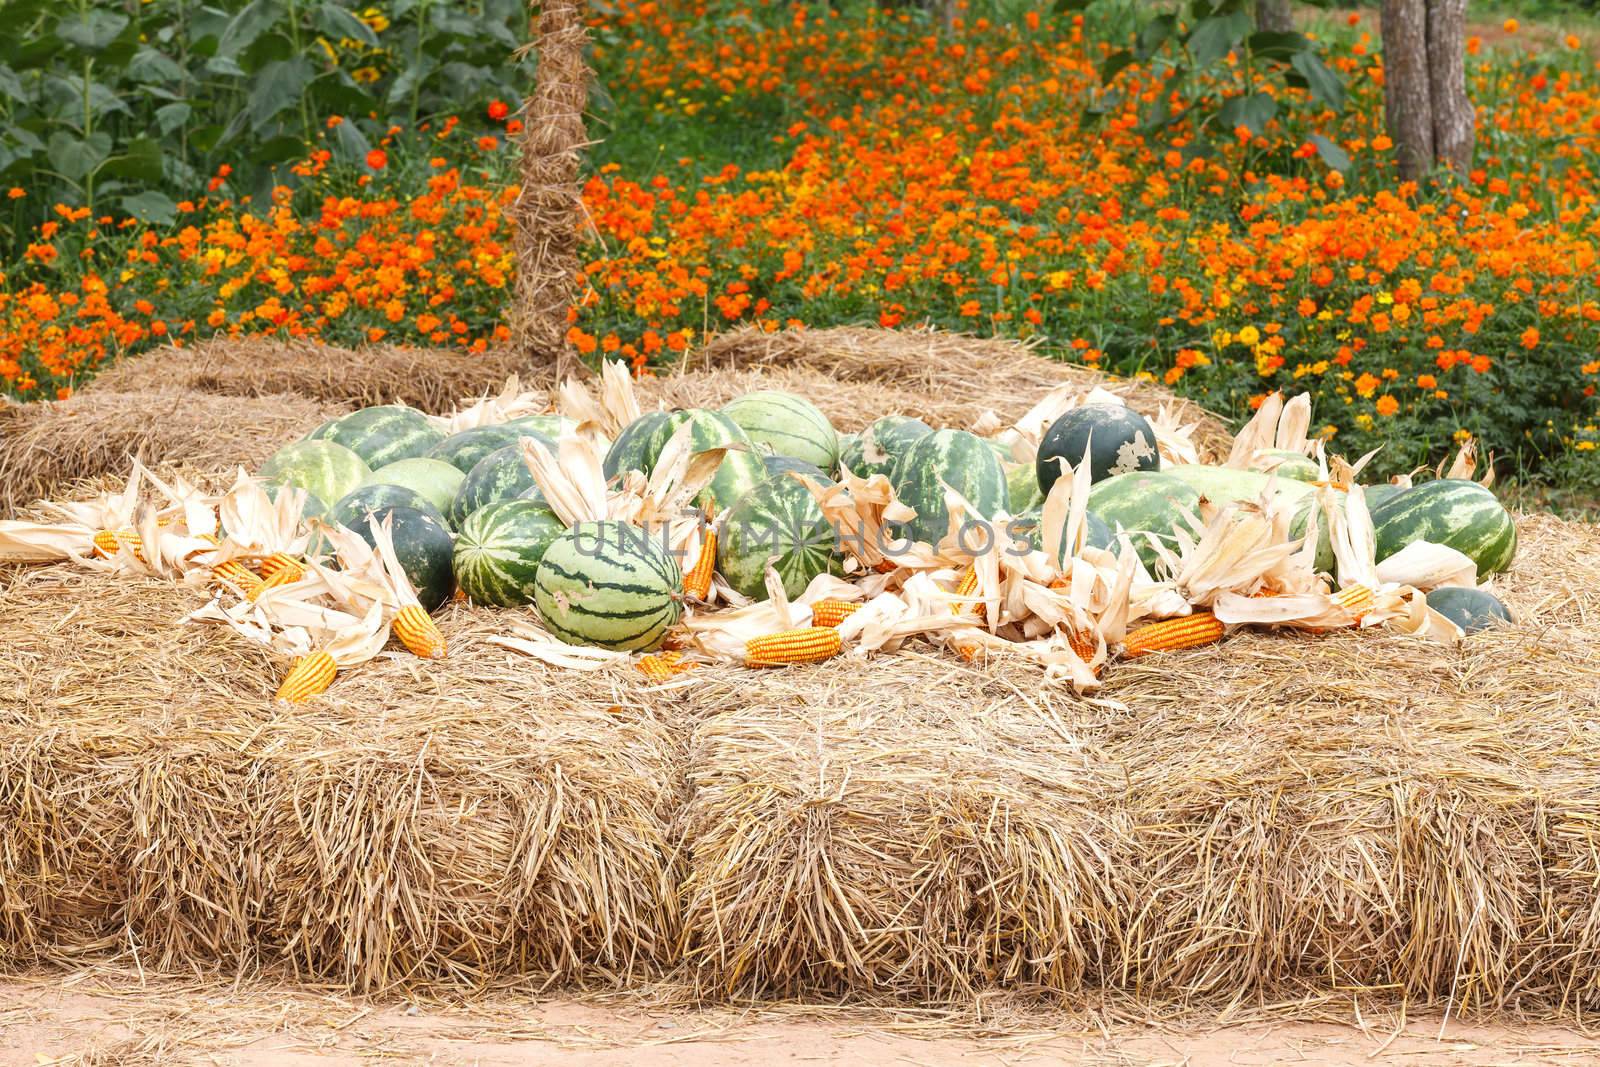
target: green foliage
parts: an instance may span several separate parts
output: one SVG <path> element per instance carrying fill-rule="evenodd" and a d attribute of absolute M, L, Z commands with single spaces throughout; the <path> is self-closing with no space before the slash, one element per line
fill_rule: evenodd
<path fill-rule="evenodd" d="M 0 250 L 19 251 L 27 233 L 57 202 L 159 223 L 172 221 L 178 201 L 191 198 L 223 169 L 229 192 L 263 198 L 273 185 L 290 182 L 287 165 L 308 155 L 331 116 L 341 116 L 336 147 L 355 163 L 395 125 L 410 127 L 448 115 L 487 125 L 485 108 L 492 99 L 519 100 L 531 72 L 511 59 L 529 17 L 523 0 L 400 0 L 382 7 L 359 8 L 358 0 L 79 0 L 70 6 L 39 0 L 5 0 L 0 5 L 0 39 L 23 43 L 0 54 L 0 186 L 25 190 L 0 217 Z"/>

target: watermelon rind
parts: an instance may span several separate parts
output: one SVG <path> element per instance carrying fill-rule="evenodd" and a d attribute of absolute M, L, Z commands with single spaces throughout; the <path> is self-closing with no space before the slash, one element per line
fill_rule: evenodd
<path fill-rule="evenodd" d="M 509 607 L 534 603 L 538 567 L 549 545 L 567 529 L 564 523 L 540 502 L 517 499 L 490 504 L 470 514 L 463 523 L 456 540 L 453 563 L 458 584 L 471 601 L 482 604 Z"/>
<path fill-rule="evenodd" d="M 1382 482 L 1362 487 L 1365 502 L 1369 511 L 1397 495 L 1405 491 L 1407 487 L 1400 486 L 1387 482 Z"/>
<path fill-rule="evenodd" d="M 425 455 L 445 439 L 445 434 L 434 426 L 423 413 L 400 405 L 380 405 L 361 409 L 340 418 L 321 431 L 320 439 L 342 444 L 351 449 L 370 467 L 375 469 L 400 460 Z"/>
<path fill-rule="evenodd" d="M 466 475 L 454 466 L 442 460 L 423 457 L 414 457 L 395 462 L 373 471 L 365 484 L 384 484 L 400 486 L 413 490 L 441 513 L 447 513 Z"/>
<path fill-rule="evenodd" d="M 464 474 L 469 473 L 476 463 L 490 453 L 516 443 L 519 435 L 515 430 L 499 425 L 474 427 L 455 433 L 446 438 L 427 453 L 428 457 L 450 463 Z"/>
<path fill-rule="evenodd" d="M 671 554 L 663 547 L 659 536 L 632 524 L 612 519 L 578 523 L 555 539 L 548 547 L 536 572 L 535 604 L 548 630 L 563 642 L 627 651 L 656 649 L 681 616 L 681 569 Z"/>
<path fill-rule="evenodd" d="M 1008 500 L 1012 511 L 1017 512 L 1043 507 L 1044 497 L 1040 491 L 1034 464 L 1012 462 L 1002 459 L 1002 466 L 1006 475 Z"/>
<path fill-rule="evenodd" d="M 1484 589 L 1465 587 L 1441 587 L 1428 592 L 1425 599 L 1428 607 L 1439 612 L 1462 629 L 1464 633 L 1470 635 L 1512 620 L 1511 614 L 1499 599 Z"/>
<path fill-rule="evenodd" d="M 256 476 L 268 487 L 289 484 L 313 494 L 323 502 L 337 501 L 362 484 L 371 473 L 370 468 L 356 453 L 337 443 L 325 440 L 304 440 L 283 446 L 261 466 Z"/>
<path fill-rule="evenodd" d="M 779 475 L 746 492 L 727 513 L 717 543 L 717 570 L 735 591 L 754 600 L 767 600 L 769 593 L 764 582 L 769 561 L 781 580 L 786 596 L 798 597 L 816 576 L 826 572 L 843 573 L 836 532 L 804 485 L 790 475 Z"/>
<path fill-rule="evenodd" d="M 558 442 L 562 436 L 577 431 L 578 421 L 570 417 L 554 414 L 541 414 L 514 418 L 498 425 L 519 435 L 532 435 Z"/>
<path fill-rule="evenodd" d="M 1156 574 L 1159 558 L 1152 544 L 1152 539 L 1158 540 L 1169 549 L 1176 549 L 1174 531 L 1179 528 L 1185 513 L 1199 515 L 1201 494 L 1191 486 L 1165 472 L 1132 472 L 1115 476 L 1093 484 L 1088 497 L 1089 508 L 1104 521 L 1114 535 L 1126 535 L 1147 569 Z"/>
<path fill-rule="evenodd" d="M 458 529 L 472 513 L 489 504 L 519 498 L 542 500 L 542 496 L 523 456 L 520 444 L 512 444 L 492 452 L 479 461 L 464 478 L 447 514 L 453 525 Z"/>
<path fill-rule="evenodd" d="M 761 454 L 788 456 L 811 463 L 822 469 L 832 469 L 838 462 L 839 441 L 837 433 L 829 420 L 816 406 L 796 395 L 776 390 L 765 390 L 746 394 L 726 404 L 722 409 L 748 436 Z"/>
<path fill-rule="evenodd" d="M 1094 403 L 1079 406 L 1066 412 L 1053 422 L 1040 441 L 1035 463 L 1039 491 L 1046 496 L 1064 470 L 1075 469 L 1086 460 L 1089 464 L 1091 481 L 1096 482 L 1127 473 L 1157 471 L 1161 466 L 1157 438 L 1153 427 L 1142 415 L 1122 404 Z"/>
<path fill-rule="evenodd" d="M 432 612 L 445 603 L 454 592 L 455 582 L 452 564 L 453 539 L 441 516 L 431 508 L 425 510 L 403 506 L 393 506 L 370 512 L 367 520 L 349 526 L 371 545 L 376 545 L 371 523 L 388 524 L 396 557 L 425 611 Z"/>
<path fill-rule="evenodd" d="M 833 477 L 813 463 L 787 456 L 773 455 L 766 455 L 762 457 L 769 478 L 789 474 L 800 474 L 826 485 L 833 485 Z"/>
<path fill-rule="evenodd" d="M 978 513 L 969 520 L 988 520 L 1009 509 L 1005 473 L 993 449 L 982 439 L 964 430 L 940 430 L 917 438 L 894 466 L 891 482 L 897 500 L 915 509 L 918 516 L 900 528 L 898 535 L 935 545 L 949 532 L 950 515 L 945 503 L 946 485 L 964 497 Z"/>
<path fill-rule="evenodd" d="M 323 521 L 340 525 L 359 532 L 365 529 L 368 515 L 398 507 L 410 508 L 438 517 L 441 523 L 445 523 L 445 516 L 422 495 L 413 489 L 389 483 L 374 483 L 358 487 L 334 504 L 323 516 Z"/>
<path fill-rule="evenodd" d="M 766 467 L 750 438 L 728 415 L 709 409 L 681 409 L 670 413 L 666 419 L 657 425 L 642 455 L 644 473 L 651 474 L 662 451 L 682 425 L 691 426 L 691 450 L 696 453 L 717 448 L 729 448 L 708 485 L 696 496 L 696 504 L 712 509 L 728 508 L 746 492 L 768 478 Z"/>
<path fill-rule="evenodd" d="M 900 415 L 889 415 L 877 419 L 859 434 L 855 440 L 844 445 L 841 450 L 840 467 L 859 477 L 865 478 L 877 474 L 891 476 L 896 460 L 906 452 L 914 442 L 934 432 L 932 428 L 918 418 Z"/>
<path fill-rule="evenodd" d="M 1480 577 L 1503 570 L 1512 562 L 1517 546 L 1516 525 L 1511 515 L 1488 488 L 1470 480 L 1445 478 L 1421 483 L 1390 497 L 1369 510 L 1375 532 L 1377 560 L 1382 561 L 1412 543 L 1423 540 L 1456 549 L 1475 561 Z"/>

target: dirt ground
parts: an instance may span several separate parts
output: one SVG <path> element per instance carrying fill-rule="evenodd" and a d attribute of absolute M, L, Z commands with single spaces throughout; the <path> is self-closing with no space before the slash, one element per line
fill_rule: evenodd
<path fill-rule="evenodd" d="M 1259 1013 L 1156 1021 L 1118 1012 L 1065 1016 L 1033 1009 L 948 1013 L 805 1007 L 691 1012 L 653 1007 L 637 998 L 576 1000 L 505 994 L 459 1004 L 378 1004 L 284 987 L 143 979 L 135 972 L 98 970 L 0 978 L 0 1067 L 106 1064 L 348 1065 L 382 1063 L 668 1067 L 847 1063 L 979 1067 L 983 1065 L 1067 1064 L 1232 1067 L 1294 1063 L 1338 1065 L 1404 1064 L 1410 1067 L 1600 1063 L 1600 1035 L 1542 1024 L 1489 1025 L 1385 1012 L 1374 1015 L 1326 1004 L 1309 1013 L 1332 1021 L 1276 1021 Z"/>

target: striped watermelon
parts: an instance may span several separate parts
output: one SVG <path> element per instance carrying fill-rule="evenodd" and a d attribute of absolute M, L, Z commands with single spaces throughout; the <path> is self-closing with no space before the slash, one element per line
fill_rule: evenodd
<path fill-rule="evenodd" d="M 366 463 L 351 450 L 334 442 L 323 440 L 310 440 L 291 443 L 278 450 L 257 472 L 257 477 L 268 486 L 291 485 L 309 492 L 323 502 L 339 500 L 364 482 L 371 472 Z"/>
<path fill-rule="evenodd" d="M 696 452 L 731 446 L 742 446 L 743 451 L 728 451 L 708 486 L 695 499 L 703 507 L 728 508 L 750 489 L 767 479 L 766 468 L 752 441 L 732 419 L 723 413 L 707 409 L 683 409 L 672 413 L 659 425 L 644 451 L 645 473 L 652 473 L 660 453 L 682 425 L 691 425 L 692 450 Z"/>
<path fill-rule="evenodd" d="M 1142 415 L 1123 404 L 1084 404 L 1067 412 L 1051 425 L 1040 442 L 1036 462 L 1037 479 L 1041 493 L 1047 495 L 1066 465 L 1074 469 L 1087 458 L 1093 482 L 1131 472 L 1160 470 L 1160 460 L 1154 428 Z"/>
<path fill-rule="evenodd" d="M 454 550 L 454 572 L 461 589 L 474 603 L 508 606 L 534 603 L 537 570 L 549 545 L 567 529 L 551 510 L 535 501 L 516 499 L 490 504 L 472 513 L 462 524 Z"/>
<path fill-rule="evenodd" d="M 409 488 L 393 484 L 375 483 L 359 487 L 339 500 L 324 516 L 324 520 L 360 532 L 365 531 L 368 515 L 400 507 L 414 509 L 437 517 L 441 523 L 445 522 L 444 515 L 421 494 Z"/>
<path fill-rule="evenodd" d="M 1172 535 L 1186 512 L 1198 515 L 1201 495 L 1192 487 L 1166 473 L 1150 472 L 1133 472 L 1112 477 L 1092 485 L 1088 501 L 1090 509 L 1102 519 L 1113 533 L 1127 533 L 1145 566 L 1154 573 L 1158 558 L 1151 545 L 1151 538 L 1161 539 L 1169 548 L 1175 547 Z"/>
<path fill-rule="evenodd" d="M 1490 490 L 1474 482 L 1460 479 L 1437 479 L 1393 495 L 1370 511 L 1376 535 L 1377 558 L 1382 561 L 1415 541 L 1428 541 L 1453 547 L 1475 561 L 1480 576 L 1503 570 L 1511 563 L 1518 543 L 1514 520 Z"/>
<path fill-rule="evenodd" d="M 432 612 L 445 603 L 454 592 L 455 582 L 452 564 L 453 540 L 441 517 L 431 506 L 425 510 L 403 506 L 393 506 L 371 512 L 370 517 L 381 524 L 388 523 L 396 557 L 412 586 L 424 610 Z M 350 527 L 371 545 L 375 544 L 370 518 Z"/>
<path fill-rule="evenodd" d="M 717 569 L 734 589 L 751 599 L 766 600 L 765 567 L 771 561 L 788 597 L 799 596 L 814 577 L 828 571 L 842 573 L 836 533 L 809 492 L 797 479 L 781 474 L 748 491 L 729 510 L 718 538 Z"/>
<path fill-rule="evenodd" d="M 865 478 L 875 474 L 883 474 L 892 478 L 892 470 L 896 459 L 907 451 L 916 440 L 933 433 L 932 428 L 918 419 L 897 414 L 878 418 L 841 450 L 840 467 L 859 477 Z"/>
<path fill-rule="evenodd" d="M 1440 587 L 1426 594 L 1427 605 L 1447 617 L 1469 635 L 1512 620 L 1511 615 L 1500 600 L 1483 589 L 1462 587 Z"/>
<path fill-rule="evenodd" d="M 368 477 L 366 484 L 384 484 L 404 487 L 415 491 L 435 509 L 443 513 L 448 511 L 466 475 L 454 466 L 442 460 L 423 457 L 415 457 L 389 464 L 375 471 Z"/>
<path fill-rule="evenodd" d="M 1386 481 L 1363 487 L 1365 501 L 1369 511 L 1400 493 L 1406 490 L 1402 487 Z"/>
<path fill-rule="evenodd" d="M 1008 508 L 1006 475 L 993 449 L 982 439 L 966 431 L 942 430 L 916 438 L 895 466 L 891 479 L 896 498 L 916 510 L 918 515 L 898 533 L 913 540 L 937 544 L 949 530 L 949 516 L 944 497 L 946 484 L 959 493 L 979 512 L 975 518 L 990 519 Z"/>
<path fill-rule="evenodd" d="M 762 457 L 769 478 L 786 474 L 795 473 L 803 475 L 826 485 L 833 485 L 833 478 L 816 465 L 793 457 L 774 455 L 766 455 Z"/>
<path fill-rule="evenodd" d="M 569 417 L 553 414 L 542 414 L 516 418 L 498 425 L 502 428 L 519 435 L 534 435 L 558 442 L 563 435 L 576 431 L 579 422 Z"/>
<path fill-rule="evenodd" d="M 1043 549 L 1043 545 L 1038 543 L 1042 511 L 1037 508 L 1022 513 L 1011 520 L 1007 528 L 1012 537 L 1025 537 L 1029 540 L 1031 547 Z M 1091 510 L 1086 515 L 1086 527 L 1085 546 L 1106 550 L 1113 549 L 1114 536 L 1106 521 Z M 1059 545 L 1055 558 L 1058 564 L 1064 564 L 1066 544 Z"/>
<path fill-rule="evenodd" d="M 334 442 L 350 448 L 371 468 L 378 468 L 399 460 L 425 455 L 444 440 L 445 435 L 433 426 L 422 412 L 399 405 L 381 405 L 362 409 L 340 418 L 324 428 L 319 428 L 320 439 Z"/>
<path fill-rule="evenodd" d="M 536 573 L 535 603 L 549 631 L 564 642 L 628 651 L 655 649 L 681 615 L 681 571 L 676 561 L 652 534 L 634 525 L 613 519 L 579 523 L 555 539 L 547 549 Z"/>
<path fill-rule="evenodd" d="M 1279 478 L 1304 482 L 1315 482 L 1321 479 L 1320 468 L 1312 458 L 1302 453 L 1284 449 L 1269 449 L 1258 453 L 1254 458 L 1252 465 L 1254 469 L 1275 473 Z"/>
<path fill-rule="evenodd" d="M 813 404 L 793 394 L 774 390 L 751 392 L 728 403 L 722 409 L 751 439 L 762 454 L 785 456 L 806 461 L 828 471 L 838 463 L 839 442 L 837 433 L 825 415 Z"/>
<path fill-rule="evenodd" d="M 523 457 L 520 445 L 513 444 L 494 451 L 479 461 L 465 477 L 447 513 L 453 525 L 458 529 L 472 513 L 489 504 L 524 497 L 542 502 L 543 498 Z"/>
<path fill-rule="evenodd" d="M 1331 572 L 1336 565 L 1326 519 L 1317 504 L 1315 486 L 1290 478 L 1256 471 L 1198 465 L 1181 465 L 1163 469 L 1162 475 L 1182 482 L 1214 504 L 1257 502 L 1271 488 L 1274 499 L 1290 501 L 1295 507 L 1295 515 L 1289 532 L 1296 538 L 1305 536 L 1309 519 L 1315 513 L 1318 525 L 1318 543 L 1315 564 L 1316 570 Z"/>
<path fill-rule="evenodd" d="M 656 434 L 669 418 L 669 412 L 657 411 L 644 414 L 622 429 L 608 450 L 603 462 L 603 472 L 608 480 L 631 470 L 647 472 L 646 457 L 651 454 L 650 446 Z"/>
<path fill-rule="evenodd" d="M 449 436 L 428 452 L 428 457 L 450 463 L 464 474 L 469 473 L 474 465 L 485 456 L 497 450 L 516 443 L 519 435 L 516 431 L 503 426 L 482 426 L 458 432 Z"/>

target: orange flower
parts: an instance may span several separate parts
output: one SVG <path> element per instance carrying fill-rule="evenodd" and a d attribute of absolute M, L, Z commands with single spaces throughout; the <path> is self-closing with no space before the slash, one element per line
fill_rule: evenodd
<path fill-rule="evenodd" d="M 366 155 L 365 160 L 367 167 L 373 170 L 380 170 L 386 167 L 388 161 L 386 152 L 382 149 L 378 148 L 372 148 Z"/>
<path fill-rule="evenodd" d="M 503 120 L 509 113 L 509 108 L 507 104 L 497 99 L 492 101 L 488 104 L 487 111 L 488 116 L 491 120 L 498 121 Z"/>
<path fill-rule="evenodd" d="M 1519 28 L 1519 23 L 1517 19 L 1513 18 L 1508 18 L 1503 22 L 1502 27 L 1503 31 L 1508 34 L 1514 34 L 1518 32 Z"/>
<path fill-rule="evenodd" d="M 1397 413 L 1399 405 L 1395 398 L 1389 395 L 1386 395 L 1379 398 L 1376 403 L 1376 411 L 1380 416 L 1389 417 Z"/>
<path fill-rule="evenodd" d="M 1540 344 L 1540 331 L 1535 327 L 1531 326 L 1524 330 L 1520 337 L 1520 344 L 1525 349 L 1531 350 Z"/>
<path fill-rule="evenodd" d="M 1416 382 L 1418 387 L 1425 390 L 1433 390 L 1437 388 L 1437 380 L 1433 374 L 1422 374 L 1417 377 Z"/>

